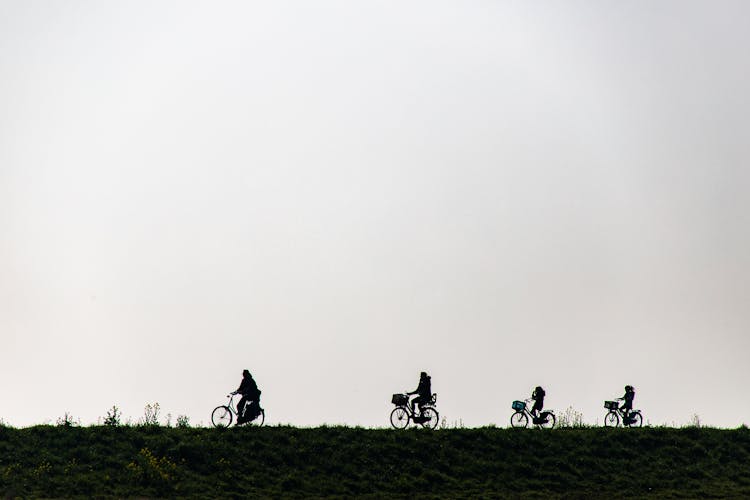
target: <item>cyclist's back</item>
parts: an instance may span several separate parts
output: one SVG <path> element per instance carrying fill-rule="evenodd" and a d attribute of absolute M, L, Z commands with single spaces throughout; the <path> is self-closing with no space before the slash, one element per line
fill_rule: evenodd
<path fill-rule="evenodd" d="M 544 390 L 541 386 L 537 386 L 532 393 L 531 399 L 535 401 L 531 411 L 532 415 L 536 417 L 543 409 L 544 403 L 544 399 L 546 394 Z"/>
<path fill-rule="evenodd" d="M 633 386 L 627 385 L 625 388 L 625 395 L 621 398 L 617 398 L 624 401 L 622 408 L 626 416 L 633 408 L 633 404 L 635 393 Z"/>

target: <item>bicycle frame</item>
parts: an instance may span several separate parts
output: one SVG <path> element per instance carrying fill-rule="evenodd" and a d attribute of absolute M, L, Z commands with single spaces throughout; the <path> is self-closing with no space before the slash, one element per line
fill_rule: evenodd
<path fill-rule="evenodd" d="M 233 402 L 234 398 L 237 394 L 230 394 L 228 403 L 225 405 L 229 408 L 231 413 L 233 414 L 233 418 L 238 418 L 238 413 L 236 409 L 236 406 Z"/>
<path fill-rule="evenodd" d="M 534 417 L 535 418 L 527 408 L 525 406 L 523 410 L 521 410 L 521 413 L 525 414 L 529 420 L 533 422 Z M 518 412 L 517 409 L 516 412 Z"/>
<path fill-rule="evenodd" d="M 230 394 L 230 398 L 228 403 L 227 404 L 227 405 L 230 409 L 231 410 L 235 417 L 239 417 L 238 413 L 235 407 L 237 405 L 233 405 L 233 401 L 234 397 L 238 394 Z M 252 400 L 249 400 L 246 405 L 244 409 L 246 410 L 250 408 L 250 404 L 252 403 Z M 258 407 L 261 412 L 265 412 L 264 411 L 260 406 L 258 403 Z"/>

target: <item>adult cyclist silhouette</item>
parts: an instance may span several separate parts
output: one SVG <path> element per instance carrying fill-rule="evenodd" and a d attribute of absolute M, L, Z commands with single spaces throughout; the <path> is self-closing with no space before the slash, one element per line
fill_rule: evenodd
<path fill-rule="evenodd" d="M 260 411 L 260 406 L 259 401 L 261 393 L 255 381 L 249 371 L 246 369 L 242 371 L 243 378 L 239 388 L 231 394 L 241 394 L 242 396 L 237 405 L 237 421 L 235 425 L 241 425 L 256 418 Z M 249 401 L 250 405 L 245 415 L 245 407 Z"/>
<path fill-rule="evenodd" d="M 418 386 L 416 390 L 406 394 L 411 395 L 417 394 L 417 397 L 412 400 L 411 403 L 412 412 L 415 413 L 415 406 L 419 406 L 419 415 L 421 415 L 422 409 L 422 405 L 429 403 L 432 397 L 431 382 L 431 377 L 425 372 L 421 372 Z"/>

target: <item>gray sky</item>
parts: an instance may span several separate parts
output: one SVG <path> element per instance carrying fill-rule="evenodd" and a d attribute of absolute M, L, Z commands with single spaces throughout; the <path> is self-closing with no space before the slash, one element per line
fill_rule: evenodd
<path fill-rule="evenodd" d="M 725 427 L 749 422 L 750 182 L 750 4 L 744 1 L 354 2 L 194 2 L 0 1 L 0 419 L 18 426 L 54 421 L 67 411 L 87 425 L 115 404 L 136 421 L 146 403 L 159 402 L 163 411 L 208 424 L 210 411 L 238 386 L 243 367 L 256 374 L 270 423 L 388 426 L 391 393 L 415 389 L 421 369 L 431 373 L 440 411 L 449 423 L 508 425 L 511 400 L 528 396 L 538 383 L 547 389 L 547 406 L 561 410 L 573 405 L 589 423 L 603 422 L 602 400 L 621 396 L 626 383 L 637 387 L 636 404 L 652 424 L 686 424 L 696 412 L 704 423 Z"/>

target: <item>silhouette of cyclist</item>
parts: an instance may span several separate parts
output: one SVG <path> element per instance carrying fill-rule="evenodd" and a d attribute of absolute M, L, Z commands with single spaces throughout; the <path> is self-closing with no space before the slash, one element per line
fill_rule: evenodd
<path fill-rule="evenodd" d="M 622 400 L 625 402 L 621 408 L 623 411 L 625 419 L 629 419 L 629 414 L 633 407 L 633 401 L 635 396 L 635 392 L 633 386 L 629 385 L 625 385 L 625 395 L 621 398 L 617 398 L 618 400 Z"/>
<path fill-rule="evenodd" d="M 231 394 L 239 394 L 243 395 L 237 405 L 237 421 L 235 425 L 240 425 L 245 423 L 251 421 L 258 416 L 260 406 L 259 401 L 261 392 L 258 388 L 256 383 L 249 371 L 246 369 L 242 371 L 243 378 L 239 388 Z M 244 413 L 245 406 L 250 403 L 246 416 Z"/>
<path fill-rule="evenodd" d="M 532 416 L 536 418 L 543 409 L 544 403 L 544 398 L 546 394 L 544 390 L 541 386 L 537 386 L 532 393 L 531 398 L 534 402 L 531 412 Z"/>
<path fill-rule="evenodd" d="M 411 407 L 413 414 L 415 411 L 415 406 L 419 406 L 419 416 L 422 412 L 422 405 L 429 403 L 432 399 L 431 382 L 431 377 L 425 372 L 421 372 L 418 386 L 416 390 L 406 394 L 410 396 L 416 394 L 418 396 L 411 401 Z"/>

